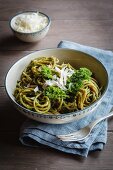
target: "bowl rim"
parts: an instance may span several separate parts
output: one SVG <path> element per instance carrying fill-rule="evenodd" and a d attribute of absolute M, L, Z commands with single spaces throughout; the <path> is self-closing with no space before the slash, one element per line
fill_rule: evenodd
<path fill-rule="evenodd" d="M 9 21 L 9 25 L 12 31 L 14 31 L 16 33 L 22 34 L 25 35 L 23 34 L 27 35 L 39 33 L 41 32 L 51 25 L 51 18 L 46 14 L 42 12 L 35 10 L 28 10 L 26 11 L 21 11 L 12 16 Z M 46 16 L 48 19 L 48 23 L 45 27 L 38 31 L 30 32 L 26 33 L 28 32 L 21 32 L 14 29 L 11 24 L 12 21 L 15 17 L 24 13 L 36 13 L 36 12 L 40 13 L 42 15 Z"/>
<path fill-rule="evenodd" d="M 32 114 L 39 115 L 46 117 L 51 116 L 53 118 L 67 116 L 73 115 L 78 116 L 76 115 L 81 115 L 80 113 L 85 111 L 89 109 L 92 105 L 92 107 L 96 105 L 96 103 L 97 105 L 99 101 L 101 101 L 107 91 L 109 82 L 109 78 L 108 73 L 105 67 L 100 60 L 94 57 L 94 56 L 84 52 L 78 50 L 65 48 L 45 48 L 47 49 L 43 49 L 36 51 L 32 52 L 26 55 L 20 59 L 18 60 L 11 66 L 6 74 L 5 79 L 5 90 L 8 96 L 11 100 L 13 102 L 19 107 L 23 109 L 21 110 L 26 110 L 27 112 L 31 112 Z M 92 58 L 100 64 L 101 64 L 101 65 L 106 73 L 107 79 L 106 87 L 105 88 L 101 96 L 94 102 L 90 105 L 86 107 L 82 110 L 78 110 L 73 112 L 58 114 L 47 114 L 47 113 L 45 114 L 39 113 L 28 109 L 18 103 L 17 103 L 15 99 L 13 100 L 11 96 L 9 95 L 6 85 L 7 78 L 8 74 L 14 65 L 18 64 L 18 62 L 22 60 L 26 57 L 27 58 L 28 56 L 41 51 L 45 51 L 47 50 L 64 50 L 78 52 L 86 55 L 91 58 Z"/>

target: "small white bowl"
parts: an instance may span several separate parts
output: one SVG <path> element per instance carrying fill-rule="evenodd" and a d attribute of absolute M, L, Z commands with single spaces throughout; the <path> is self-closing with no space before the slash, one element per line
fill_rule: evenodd
<path fill-rule="evenodd" d="M 58 49 L 47 49 L 35 52 L 28 55 L 24 57 L 18 61 L 12 66 L 7 74 L 5 84 L 6 90 L 9 97 L 15 107 L 22 113 L 28 117 L 37 121 L 45 123 L 57 124 L 61 124 L 70 122 L 81 119 L 92 112 L 100 103 L 107 89 L 108 85 L 108 75 L 106 70 L 102 63 L 96 59 L 94 57 L 82 52 L 69 49 L 62 49 L 56 48 Z M 15 88 L 16 88 L 17 80 L 19 80 L 23 70 L 26 68 L 31 61 L 32 60 L 42 56 L 48 57 L 52 56 L 57 57 L 60 61 L 61 63 L 66 62 L 64 63 L 69 63 L 74 67 L 76 68 L 85 67 L 89 68 L 94 74 L 96 79 L 99 83 L 100 87 L 103 87 L 101 97 L 95 102 L 89 106 L 82 110 L 75 111 L 75 112 L 60 114 L 42 114 L 29 110 L 22 106 L 17 103 L 13 95 Z"/>
<path fill-rule="evenodd" d="M 24 11 L 22 12 L 21 12 L 12 17 L 9 24 L 10 24 L 10 27 L 16 37 L 21 40 L 25 42 L 35 42 L 39 41 L 45 37 L 49 30 L 51 24 L 51 20 L 49 16 L 41 12 L 39 12 L 38 11 L 39 15 L 46 17 L 48 21 L 48 23 L 44 28 L 39 31 L 32 32 L 28 33 L 24 32 L 20 32 L 15 29 L 14 26 L 13 27 L 16 17 L 17 17 L 22 14 L 32 13 L 36 13 L 38 12 L 36 11 Z"/>

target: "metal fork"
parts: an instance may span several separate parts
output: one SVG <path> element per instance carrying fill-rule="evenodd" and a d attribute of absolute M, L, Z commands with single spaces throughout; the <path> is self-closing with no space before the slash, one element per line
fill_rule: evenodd
<path fill-rule="evenodd" d="M 59 135 L 57 136 L 60 140 L 65 141 L 78 141 L 85 140 L 90 134 L 93 129 L 98 123 L 107 118 L 113 116 L 113 111 L 108 114 L 100 118 L 99 118 L 92 122 L 87 126 L 75 132 L 65 135 Z"/>

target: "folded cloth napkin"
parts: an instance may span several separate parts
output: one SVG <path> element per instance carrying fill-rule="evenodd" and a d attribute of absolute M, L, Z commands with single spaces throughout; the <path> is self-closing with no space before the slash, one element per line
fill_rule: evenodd
<path fill-rule="evenodd" d="M 59 140 L 56 136 L 56 135 L 63 134 L 67 134 L 71 132 L 76 131 L 81 128 L 87 125 L 92 121 L 96 119 L 98 116 L 102 116 L 110 112 L 111 109 L 113 104 L 113 90 L 112 86 L 113 78 L 113 54 L 111 51 L 107 51 L 95 48 L 84 46 L 73 42 L 65 41 L 61 41 L 58 46 L 58 48 L 68 48 L 78 50 L 89 54 L 93 56 L 102 62 L 106 68 L 108 72 L 109 78 L 109 86 L 104 98 L 103 99 L 102 103 L 99 105 L 97 109 L 92 112 L 93 113 L 84 118 L 80 120 L 74 122 L 61 125 L 44 124 L 29 119 L 25 122 L 21 128 L 20 138 L 19 138 L 22 144 L 29 146 L 39 146 L 39 143 L 43 144 L 56 149 L 67 153 L 76 154 L 86 157 L 90 151 L 101 150 L 102 150 L 107 140 L 107 120 L 103 121 L 96 125 L 91 134 L 85 141 L 73 142 L 64 142 Z"/>

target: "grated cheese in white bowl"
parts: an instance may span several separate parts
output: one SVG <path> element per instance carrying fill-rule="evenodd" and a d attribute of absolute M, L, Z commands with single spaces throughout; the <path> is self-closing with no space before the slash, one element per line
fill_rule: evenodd
<path fill-rule="evenodd" d="M 39 31 L 46 27 L 48 24 L 48 18 L 44 15 L 38 12 L 25 12 L 27 13 L 22 13 L 14 17 L 14 19 L 13 19 L 11 24 L 13 29 L 19 32 L 26 33 L 30 33 Z"/>

